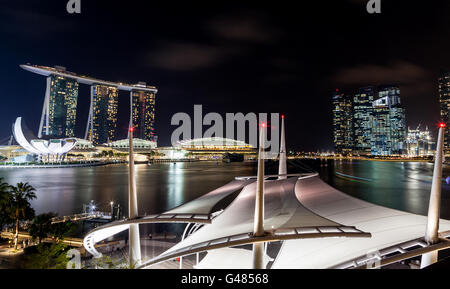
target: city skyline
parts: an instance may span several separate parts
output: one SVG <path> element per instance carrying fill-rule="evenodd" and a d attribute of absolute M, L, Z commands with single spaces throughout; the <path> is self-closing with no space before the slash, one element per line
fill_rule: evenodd
<path fill-rule="evenodd" d="M 337 153 L 347 155 L 366 155 L 379 156 L 402 155 L 406 153 L 406 128 L 405 111 L 400 99 L 400 90 L 397 86 L 389 85 L 382 85 L 377 87 L 373 86 L 365 87 L 357 89 L 355 94 L 351 92 L 343 93 L 337 88 L 332 97 L 333 106 L 333 128 L 335 149 Z"/>
<path fill-rule="evenodd" d="M 169 145 L 172 129 L 170 118 L 176 112 L 190 112 L 193 104 L 202 104 L 207 112 L 281 112 L 290 120 L 286 135 L 290 149 L 312 151 L 333 149 L 333 139 L 330 94 L 336 87 L 343 89 L 395 82 L 400 88 L 407 115 L 407 125 L 415 126 L 419 123 L 426 125 L 436 134 L 436 124 L 440 121 L 438 85 L 436 81 L 441 70 L 450 68 L 450 59 L 445 49 L 448 45 L 448 19 L 444 16 L 450 5 L 445 1 L 437 1 L 435 5 L 403 5 L 409 2 L 383 3 L 383 13 L 376 15 L 367 14 L 364 3 L 348 0 L 341 3 L 330 2 L 325 10 L 319 3 L 307 2 L 303 10 L 310 12 L 299 18 L 293 8 L 267 6 L 263 2 L 258 8 L 245 3 L 239 6 L 226 5 L 216 10 L 200 3 L 173 10 L 170 6 L 143 4 L 136 10 L 133 5 L 123 7 L 115 3 L 84 3 L 81 15 L 71 15 L 66 12 L 64 2 L 61 6 L 35 1 L 13 1 L 2 12 L 2 19 L 12 30 L 1 30 L 9 40 L 2 49 L 3 65 L 0 69 L 0 80 L 5 103 L 9 110 L 1 116 L 0 139 L 7 138 L 10 133 L 10 126 L 16 115 L 25 115 L 33 131 L 37 131 L 40 113 L 36 107 L 41 106 L 45 89 L 42 80 L 21 70 L 17 65 L 28 62 L 50 66 L 63 65 L 70 70 L 120 82 L 144 81 L 158 86 L 157 118 L 154 124 L 160 145 Z M 126 138 L 129 122 L 129 93 L 119 92 L 117 133 Z M 78 97 L 80 110 L 74 135 L 84 136 L 89 107 L 89 99 Z M 104 33 L 102 39 L 109 39 L 118 34 L 123 37 L 113 44 L 88 33 L 81 33 L 93 28 Z M 99 14 L 123 19 L 120 24 L 98 21 Z M 79 86 L 79 96 L 89 95 L 89 87 Z M 149 8 L 156 13 L 145 22 L 143 17 Z M 57 36 L 62 40 L 47 46 L 48 40 Z M 276 98 L 276 103 L 258 100 Z M 360 41 L 369 36 L 372 41 Z M 129 45 L 139 40 L 141 45 Z M 354 20 L 361 24 L 355 27 Z M 291 128 L 300 133 L 291 133 Z M 23 107 L 21 99 L 28 105 Z"/>

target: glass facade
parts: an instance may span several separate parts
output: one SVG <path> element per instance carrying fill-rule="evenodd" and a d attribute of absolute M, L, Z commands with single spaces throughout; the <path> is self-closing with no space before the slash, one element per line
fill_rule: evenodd
<path fill-rule="evenodd" d="M 336 153 L 345 154 L 373 155 L 378 156 L 400 155 L 406 153 L 405 141 L 406 137 L 405 111 L 400 102 L 400 89 L 395 86 L 384 86 L 376 88 L 372 86 L 361 88 L 351 98 L 337 90 L 333 96 L 333 119 L 334 141 Z"/>
<path fill-rule="evenodd" d="M 447 124 L 445 128 L 444 137 L 444 148 L 445 154 L 450 154 L 450 131 L 449 127 L 450 123 L 449 115 L 450 111 L 450 72 L 445 72 L 440 75 L 438 82 L 439 93 L 440 107 L 440 113 L 441 121 Z"/>
<path fill-rule="evenodd" d="M 374 99 L 375 91 L 374 87 L 371 86 L 369 87 L 360 88 L 358 93 L 354 95 L 353 102 L 353 138 L 354 142 L 353 153 L 357 154 L 366 155 L 371 153 L 371 127 L 373 108 L 372 104 Z"/>
<path fill-rule="evenodd" d="M 92 118 L 92 131 L 93 135 L 91 139 L 94 145 L 108 143 L 115 140 L 115 136 L 117 125 L 118 97 L 118 89 L 117 87 L 102 85 L 93 85 L 92 88 L 93 111 Z"/>
<path fill-rule="evenodd" d="M 408 129 L 408 133 L 406 143 L 407 144 L 408 156 L 415 157 L 432 156 L 434 152 L 435 148 L 435 143 L 427 126 L 425 130 L 421 130 L 420 125 L 415 129 Z"/>
<path fill-rule="evenodd" d="M 155 133 L 154 129 L 155 119 L 155 93 L 150 91 L 133 90 L 131 93 L 132 111 L 132 124 L 135 130 L 134 135 L 137 139 L 138 138 L 151 141 L 156 141 Z"/>
<path fill-rule="evenodd" d="M 353 138 L 352 124 L 353 122 L 352 101 L 351 98 L 343 93 L 341 93 L 337 90 L 333 96 L 333 123 L 334 139 L 335 149 L 337 153 L 342 154 L 348 154 L 352 152 Z"/>
<path fill-rule="evenodd" d="M 54 137 L 61 138 L 74 137 L 75 124 L 76 120 L 76 113 L 79 83 L 74 79 L 55 75 L 50 75 L 50 86 L 48 114 L 48 135 Z M 45 135 L 47 127 L 45 125 L 43 131 Z"/>
<path fill-rule="evenodd" d="M 405 119 L 405 112 L 400 102 L 400 88 L 393 86 L 388 86 L 386 87 L 380 87 L 378 94 L 378 99 L 373 102 L 372 134 L 371 141 L 371 154 L 377 156 L 400 155 L 405 153 L 406 126 Z"/>

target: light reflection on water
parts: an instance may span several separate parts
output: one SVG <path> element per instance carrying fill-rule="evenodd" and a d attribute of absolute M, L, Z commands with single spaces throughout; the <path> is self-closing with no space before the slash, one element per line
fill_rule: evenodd
<path fill-rule="evenodd" d="M 37 214 L 52 211 L 62 215 L 67 215 L 81 212 L 84 204 L 88 204 L 90 200 L 94 200 L 101 210 L 110 211 L 110 202 L 113 201 L 124 209 L 124 215 L 127 216 L 128 200 L 128 184 L 127 165 L 110 165 L 98 167 L 76 168 L 29 169 L 0 169 L 0 178 L 11 184 L 19 182 L 28 182 L 37 189 L 37 199 L 32 201 L 32 205 Z M 253 163 L 232 163 L 198 162 L 196 163 L 171 163 L 147 165 L 135 165 L 138 197 L 138 211 L 142 214 L 160 213 L 200 196 L 232 180 L 235 176 L 250 175 L 254 174 Z"/>
<path fill-rule="evenodd" d="M 0 177 L 9 183 L 28 182 L 36 188 L 38 198 L 31 202 L 37 214 L 52 211 L 62 215 L 66 215 L 82 212 L 82 205 L 94 200 L 102 210 L 110 211 L 109 202 L 113 201 L 124 209 L 123 215 L 127 216 L 128 200 L 128 181 L 126 165 L 111 165 L 110 166 L 79 168 L 31 169 L 0 169 Z M 352 160 L 354 161 L 336 160 L 333 166 L 323 167 L 320 171 L 321 177 L 338 189 L 353 196 L 381 205 L 423 215 L 427 212 L 433 164 L 424 162 L 385 162 Z M 254 163 L 233 163 L 198 162 L 194 163 L 175 163 L 144 165 L 136 165 L 139 214 L 160 213 L 200 196 L 230 181 L 236 176 L 255 175 Z M 443 182 L 442 187 L 442 196 L 441 217 L 450 219 L 450 186 Z M 372 180 L 370 182 L 348 180 L 335 175 L 335 171 Z M 450 177 L 450 167 L 445 167 L 442 178 Z"/>
<path fill-rule="evenodd" d="M 394 162 L 364 161 L 355 160 L 351 161 L 334 161 L 334 170 L 328 169 L 324 169 L 320 172 L 330 184 L 338 189 L 351 195 L 377 204 L 401 210 L 424 215 L 427 213 L 433 170 L 433 164 L 425 162 Z M 442 192 L 441 215 L 442 218 L 450 219 L 450 186 L 443 181 L 442 186 Z M 335 176 L 334 171 L 341 172 L 349 175 L 371 179 L 371 182 L 359 181 L 354 181 Z M 445 167 L 443 173 L 443 179 L 450 175 L 450 167 Z"/>

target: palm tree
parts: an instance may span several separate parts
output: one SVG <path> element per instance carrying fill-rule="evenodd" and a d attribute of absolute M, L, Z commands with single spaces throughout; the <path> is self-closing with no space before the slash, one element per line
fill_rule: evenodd
<path fill-rule="evenodd" d="M 8 201 L 9 197 L 9 185 L 6 183 L 4 183 L 2 178 L 0 178 L 0 206 L 6 205 Z"/>
<path fill-rule="evenodd" d="M 44 213 L 37 216 L 33 219 L 33 223 L 31 225 L 29 229 L 29 234 L 32 236 L 33 240 L 38 238 L 38 243 L 40 244 L 42 240 L 48 236 L 52 230 L 52 219 L 57 215 L 51 212 L 49 213 Z"/>
<path fill-rule="evenodd" d="M 8 218 L 9 220 L 6 210 L 6 208 L 8 204 L 9 198 L 9 186 L 8 184 L 3 182 L 3 179 L 0 179 L 0 231 L 2 231 L 3 227 L 3 225 L 8 223 Z"/>
<path fill-rule="evenodd" d="M 20 182 L 15 186 L 10 186 L 9 210 L 11 218 L 15 220 L 16 226 L 16 231 L 14 239 L 15 246 L 15 250 L 17 250 L 18 237 L 19 231 L 19 221 L 21 220 L 32 219 L 34 216 L 34 211 L 31 207 L 30 202 L 31 200 L 36 198 L 35 190 L 32 186 L 27 183 Z"/>

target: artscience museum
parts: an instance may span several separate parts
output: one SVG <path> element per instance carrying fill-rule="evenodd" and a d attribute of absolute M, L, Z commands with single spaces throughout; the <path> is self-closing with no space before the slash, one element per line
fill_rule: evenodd
<path fill-rule="evenodd" d="M 75 138 L 53 139 L 41 139 L 35 138 L 32 134 L 26 127 L 23 123 L 22 117 L 18 117 L 14 123 L 12 128 L 14 137 L 18 144 L 24 148 L 28 152 L 32 155 L 36 156 L 39 160 L 56 161 L 63 161 L 66 155 L 69 151 L 73 149 L 77 142 Z"/>

